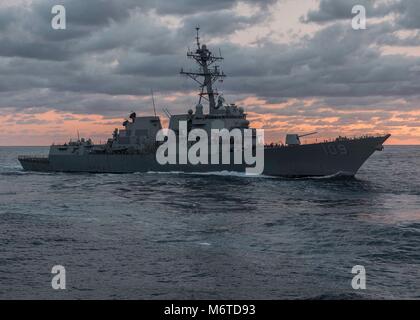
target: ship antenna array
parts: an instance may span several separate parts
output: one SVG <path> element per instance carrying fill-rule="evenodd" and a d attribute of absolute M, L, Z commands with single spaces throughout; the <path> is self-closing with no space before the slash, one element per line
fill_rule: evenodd
<path fill-rule="evenodd" d="M 172 116 L 170 112 L 165 108 L 162 109 L 166 116 L 170 119 Z"/>
<path fill-rule="evenodd" d="M 219 52 L 220 56 L 215 56 L 205 45 L 201 45 L 199 33 L 200 28 L 196 27 L 197 36 L 196 34 L 197 50 L 194 52 L 188 50 L 187 57 L 193 59 L 199 65 L 199 69 L 196 71 L 185 71 L 182 69 L 180 73 L 187 76 L 199 84 L 200 91 L 199 96 L 199 103 L 200 105 L 203 98 L 209 102 L 209 114 L 214 113 L 217 109 L 215 100 L 215 96 L 218 96 L 218 92 L 213 89 L 213 85 L 216 81 L 221 80 L 227 76 L 221 71 L 219 66 L 214 63 L 223 60 L 220 49 Z"/>
<path fill-rule="evenodd" d="M 198 49 L 200 49 L 201 45 L 200 46 L 200 41 L 199 32 L 200 28 L 198 25 L 196 28 L 196 41 Z"/>
<path fill-rule="evenodd" d="M 155 102 L 153 89 L 151 89 L 151 93 L 153 106 L 155 118 L 157 116 L 156 111 L 156 109 Z"/>

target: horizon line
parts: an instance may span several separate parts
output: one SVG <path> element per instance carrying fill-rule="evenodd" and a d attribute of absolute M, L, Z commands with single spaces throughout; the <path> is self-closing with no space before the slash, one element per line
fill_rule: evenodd
<path fill-rule="evenodd" d="M 52 145 L 0 145 L 0 148 L 9 147 L 49 147 Z M 419 144 L 386 144 L 384 145 L 385 147 L 390 146 L 420 146 L 420 142 Z M 304 145 L 306 144 L 301 144 Z"/>

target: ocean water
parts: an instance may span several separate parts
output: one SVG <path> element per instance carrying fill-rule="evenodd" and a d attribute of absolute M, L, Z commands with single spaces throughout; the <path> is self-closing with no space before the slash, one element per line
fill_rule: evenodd
<path fill-rule="evenodd" d="M 168 174 L 158 173 L 117 175 L 109 174 L 67 174 L 23 172 L 17 160 L 18 154 L 41 154 L 47 152 L 47 148 L 0 147 L 0 299 L 234 299 L 420 299 L 420 147 L 401 147 L 387 146 L 384 152 L 377 153 L 363 166 L 356 179 L 305 179 L 295 180 L 264 177 L 250 177 L 226 173 L 202 175 L 176 173 Z M 62 264 L 66 270 L 66 290 L 53 290 L 51 286 L 51 267 Z M 353 290 L 351 268 L 362 264 L 366 270 L 366 290 Z"/>

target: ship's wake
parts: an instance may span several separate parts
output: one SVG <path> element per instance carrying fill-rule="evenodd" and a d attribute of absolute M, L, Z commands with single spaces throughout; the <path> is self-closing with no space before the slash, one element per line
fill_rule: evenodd
<path fill-rule="evenodd" d="M 195 172 L 173 171 L 168 171 L 164 172 L 156 171 L 150 171 L 146 173 L 149 174 L 166 174 L 189 175 L 208 176 L 212 176 L 233 177 L 254 178 L 265 179 L 273 179 L 278 178 L 278 177 L 266 175 L 253 175 L 247 174 L 243 172 L 229 171 L 219 171 L 199 172 Z M 139 174 L 141 173 L 136 173 Z"/>
<path fill-rule="evenodd" d="M 344 179 L 354 179 L 354 174 L 353 174 L 346 172 L 339 171 L 339 172 L 330 175 L 320 176 L 304 177 L 298 178 L 296 179 L 315 180 L 325 180 Z"/>
<path fill-rule="evenodd" d="M 173 171 L 148 171 L 147 174 L 165 174 L 186 175 L 209 176 L 233 177 L 246 178 L 271 179 L 297 180 L 323 180 L 346 179 L 353 179 L 355 175 L 350 173 L 341 171 L 334 174 L 322 176 L 317 176 L 295 177 L 278 176 L 264 175 L 251 175 L 244 172 L 230 171 L 221 171 L 199 172 L 195 172 Z M 145 174 L 143 173 L 136 173 L 139 174 Z"/>

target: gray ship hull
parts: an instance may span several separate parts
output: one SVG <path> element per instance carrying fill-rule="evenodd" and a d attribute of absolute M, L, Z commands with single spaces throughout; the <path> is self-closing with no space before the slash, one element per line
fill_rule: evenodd
<path fill-rule="evenodd" d="M 348 176 L 354 176 L 363 164 L 375 151 L 382 150 L 383 144 L 390 136 L 385 136 L 338 140 L 331 142 L 293 146 L 285 146 L 265 148 L 264 159 L 264 170 L 263 174 L 273 176 L 296 177 L 323 176 L 335 175 Z M 215 172 L 222 171 L 245 172 L 246 165 L 190 165 L 161 165 L 156 161 L 155 153 L 142 155 L 116 154 L 59 155 L 42 158 L 38 157 L 19 156 L 19 160 L 24 170 L 30 171 L 53 172 L 77 172 L 100 173 L 124 173 L 147 172 Z"/>

